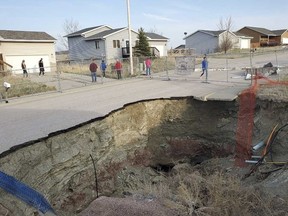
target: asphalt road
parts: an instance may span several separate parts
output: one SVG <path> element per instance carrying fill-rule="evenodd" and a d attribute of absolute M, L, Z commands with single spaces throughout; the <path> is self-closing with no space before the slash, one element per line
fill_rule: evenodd
<path fill-rule="evenodd" d="M 210 69 L 208 83 L 199 79 L 199 71 L 185 77 L 178 76 L 169 71 L 170 82 L 167 79 L 166 73 L 155 75 L 153 79 L 145 78 L 138 78 L 123 80 L 104 80 L 104 84 L 98 83 L 80 88 L 65 90 L 61 93 L 54 93 L 35 96 L 23 97 L 16 99 L 10 99 L 8 103 L 0 103 L 0 154 L 8 150 L 12 147 L 29 141 L 48 136 L 49 133 L 68 128 L 92 119 L 98 117 L 104 116 L 114 110 L 119 108 L 128 103 L 148 99 L 178 97 L 193 96 L 200 100 L 221 100 L 230 101 L 234 100 L 241 91 L 249 86 L 251 81 L 243 79 L 243 71 L 237 70 L 230 71 L 214 70 Z M 228 60 L 229 66 L 233 65 L 238 69 L 242 67 L 249 66 L 249 58 Z M 217 68 L 224 68 L 227 63 L 225 59 L 209 59 L 209 64 Z M 275 59 L 272 54 L 267 57 L 253 58 L 254 64 L 258 61 L 259 66 L 263 66 L 270 59 Z M 284 66 L 288 65 L 286 53 L 278 57 L 278 63 Z"/>

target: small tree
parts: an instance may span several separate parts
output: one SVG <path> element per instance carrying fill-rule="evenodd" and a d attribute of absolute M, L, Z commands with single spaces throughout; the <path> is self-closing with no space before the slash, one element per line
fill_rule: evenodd
<path fill-rule="evenodd" d="M 66 19 L 63 25 L 63 30 L 65 35 L 71 34 L 72 33 L 78 31 L 80 27 L 79 28 L 79 24 L 78 22 L 73 20 L 74 19 L 67 20 L 69 19 Z M 68 50 L 68 43 L 67 38 L 62 36 L 63 35 L 58 35 L 59 42 L 61 47 L 62 47 L 62 49 Z"/>
<path fill-rule="evenodd" d="M 138 56 L 151 56 L 149 45 L 149 43 L 144 31 L 145 30 L 141 27 L 138 31 L 138 42 L 135 47 L 135 54 Z"/>
<path fill-rule="evenodd" d="M 218 27 L 220 31 L 224 31 L 224 33 L 220 41 L 219 47 L 219 51 L 224 51 L 225 55 L 227 52 L 227 51 L 233 48 L 233 42 L 230 36 L 232 27 L 232 21 L 231 16 L 224 21 L 223 20 L 221 17 Z"/>

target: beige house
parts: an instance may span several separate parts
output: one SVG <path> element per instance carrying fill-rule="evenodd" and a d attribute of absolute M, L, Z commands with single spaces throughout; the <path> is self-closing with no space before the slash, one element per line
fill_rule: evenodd
<path fill-rule="evenodd" d="M 35 72 L 39 72 L 38 63 L 42 57 L 44 63 L 45 71 L 46 72 L 53 70 L 56 65 L 55 46 L 56 39 L 44 32 L 22 31 L 4 30 L 0 30 L 0 70 L 4 71 L 9 70 L 16 74 L 22 73 L 22 69 L 21 66 L 22 60 L 25 60 L 26 66 L 29 73 Z"/>

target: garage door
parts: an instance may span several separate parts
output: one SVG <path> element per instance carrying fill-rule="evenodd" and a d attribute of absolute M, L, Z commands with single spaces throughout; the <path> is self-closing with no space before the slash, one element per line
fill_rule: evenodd
<path fill-rule="evenodd" d="M 249 49 L 250 47 L 250 40 L 246 39 L 242 39 L 241 42 L 241 47 L 239 48 L 244 49 Z"/>
<path fill-rule="evenodd" d="M 288 44 L 288 38 L 283 38 L 282 40 L 282 44 Z"/>
<path fill-rule="evenodd" d="M 23 59 L 25 61 L 28 72 L 29 73 L 39 73 L 39 68 L 38 63 L 41 58 L 43 59 L 44 66 L 45 68 L 45 72 L 50 72 L 50 65 L 49 56 L 47 55 L 40 55 L 26 56 L 28 55 L 22 56 L 14 56 L 10 55 L 12 56 L 5 56 L 5 61 L 13 66 L 12 71 L 13 69 L 13 73 L 18 74 L 24 73 L 22 71 L 21 64 Z"/>

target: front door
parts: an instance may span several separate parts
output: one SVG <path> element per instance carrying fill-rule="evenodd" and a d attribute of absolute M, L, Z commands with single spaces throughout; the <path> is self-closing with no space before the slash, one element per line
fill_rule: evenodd
<path fill-rule="evenodd" d="M 127 54 L 130 54 L 130 48 L 129 50 L 130 45 L 129 40 L 126 40 L 126 50 Z"/>

